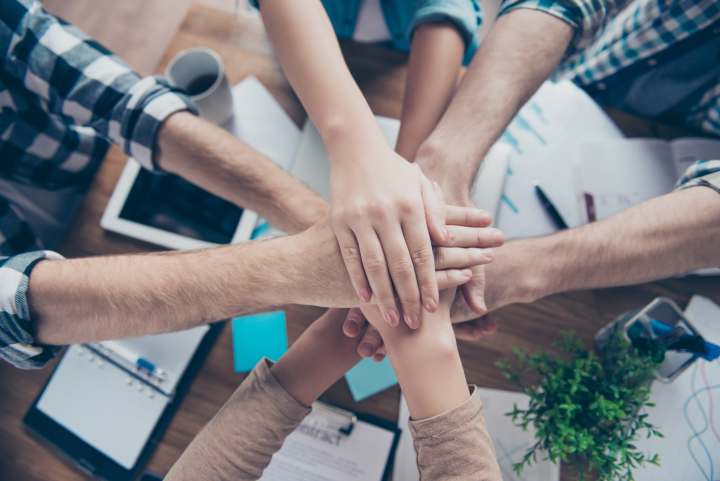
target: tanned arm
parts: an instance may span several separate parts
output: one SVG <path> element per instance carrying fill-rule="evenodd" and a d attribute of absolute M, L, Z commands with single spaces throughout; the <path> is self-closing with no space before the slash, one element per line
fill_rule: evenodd
<path fill-rule="evenodd" d="M 542 237 L 510 242 L 496 251 L 496 260 L 486 268 L 488 281 L 487 294 L 490 310 L 514 302 L 529 302 L 557 292 L 636 284 L 674 276 L 698 269 L 720 266 L 720 195 L 709 187 L 692 187 L 643 202 L 607 219 Z"/>
<path fill-rule="evenodd" d="M 224 130 L 187 112 L 179 112 L 167 118 L 158 132 L 154 154 L 156 163 L 165 171 L 176 174 L 199 186 L 235 204 L 254 211 L 275 226 L 288 233 L 296 233 L 307 229 L 329 212 L 329 205 L 320 196 L 286 172 L 269 159 Z"/>
<path fill-rule="evenodd" d="M 482 160 L 520 108 L 556 69 L 573 36 L 574 30 L 569 24 L 544 12 L 526 9 L 518 9 L 501 16 L 475 54 L 455 95 L 437 127 L 421 147 L 416 160 L 430 179 L 439 183 L 449 202 L 456 205 L 469 205 L 470 191 Z"/>

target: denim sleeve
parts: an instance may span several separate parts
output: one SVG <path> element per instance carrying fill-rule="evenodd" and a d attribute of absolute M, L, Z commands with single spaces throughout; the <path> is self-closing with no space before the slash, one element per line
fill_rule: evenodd
<path fill-rule="evenodd" d="M 414 15 L 408 29 L 407 35 L 410 40 L 414 31 L 418 26 L 427 23 L 450 22 L 455 25 L 465 40 L 466 48 L 464 63 L 467 65 L 479 46 L 478 30 L 483 19 L 483 15 L 479 0 L 419 0 L 417 4 Z"/>
<path fill-rule="evenodd" d="M 10 257 L 0 258 L 0 358 L 22 369 L 37 369 L 42 367 L 62 350 L 62 346 L 51 346 L 41 345 L 34 342 L 34 330 L 30 319 L 27 295 L 30 274 L 35 265 L 43 259 L 63 259 L 60 255 L 50 251 L 36 251 Z"/>
<path fill-rule="evenodd" d="M 564 21 L 575 28 L 575 33 L 567 52 L 567 56 L 590 45 L 600 31 L 613 16 L 632 0 L 503 0 L 498 15 L 502 15 L 519 8 L 524 8 L 542 11 Z"/>

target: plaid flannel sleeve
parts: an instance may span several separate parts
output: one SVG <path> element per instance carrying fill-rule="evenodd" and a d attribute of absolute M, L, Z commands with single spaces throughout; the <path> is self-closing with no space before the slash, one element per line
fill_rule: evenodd
<path fill-rule="evenodd" d="M 502 15 L 519 8 L 538 10 L 563 20 L 575 28 L 575 33 L 567 52 L 567 56 L 590 45 L 607 22 L 631 0 L 503 0 L 498 15 Z"/>
<path fill-rule="evenodd" d="M 688 167 L 683 175 L 676 183 L 675 190 L 680 190 L 691 187 L 698 186 L 704 186 L 709 187 L 720 193 L 720 160 L 699 160 Z"/>
<path fill-rule="evenodd" d="M 48 361 L 60 352 L 62 346 L 49 346 L 36 344 L 33 337 L 34 331 L 30 319 L 27 298 L 27 294 L 30 272 L 37 263 L 44 259 L 63 259 L 60 255 L 50 251 L 36 251 L 9 257 L 0 258 L 0 358 L 21 369 L 35 369 L 43 367 Z"/>
<path fill-rule="evenodd" d="M 121 60 L 75 27 L 45 12 L 39 2 L 31 0 L 0 0 L 0 51 L 3 74 L 23 83 L 24 87 L 39 97 L 49 112 L 68 118 L 76 125 L 91 127 L 102 136 L 121 146 L 125 152 L 134 157 L 146 168 L 153 170 L 152 151 L 156 134 L 164 119 L 176 111 L 187 110 L 197 114 L 197 109 L 187 95 L 170 87 L 162 77 L 149 77 L 142 79 Z"/>

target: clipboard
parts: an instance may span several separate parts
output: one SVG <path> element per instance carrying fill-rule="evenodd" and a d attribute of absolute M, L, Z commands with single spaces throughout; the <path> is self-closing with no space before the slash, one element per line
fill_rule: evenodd
<path fill-rule="evenodd" d="M 142 393 L 132 392 L 147 401 L 162 402 L 162 411 L 153 426 L 148 426 L 150 433 L 131 465 L 124 465 L 78 435 L 61 422 L 44 412 L 39 404 L 69 355 L 68 361 L 77 362 L 78 349 L 83 346 L 72 345 L 66 350 L 60 363 L 24 417 L 23 424 L 30 432 L 55 450 L 64 458 L 76 467 L 86 473 L 106 481 L 130 481 L 138 478 L 143 467 L 171 421 L 195 377 L 222 330 L 225 322 L 220 322 L 207 327 L 183 371 L 179 376 L 170 396 L 157 389 L 156 394 L 150 395 L 150 383 L 146 383 Z M 106 358 L 106 369 L 118 369 L 120 366 L 113 366 L 111 360 Z M 133 378 L 133 383 L 140 383 L 143 378 Z M 93 351 L 86 351 L 79 354 L 86 354 Z M 124 388 L 134 390 L 134 386 Z M 121 371 L 124 378 L 128 375 Z"/>
<path fill-rule="evenodd" d="M 397 424 L 366 414 L 359 414 L 322 402 L 314 402 L 312 411 L 294 432 L 287 437 L 282 447 L 274 456 L 259 481 L 281 481 L 286 479 L 285 474 L 289 472 L 306 475 L 310 479 L 355 479 L 361 481 L 389 481 L 391 475 L 400 433 Z"/>

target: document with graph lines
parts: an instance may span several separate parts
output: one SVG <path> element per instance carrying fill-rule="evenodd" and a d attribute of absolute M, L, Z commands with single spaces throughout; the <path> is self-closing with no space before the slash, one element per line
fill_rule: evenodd
<path fill-rule="evenodd" d="M 700 359 L 671 384 L 664 384 L 657 381 L 653 382 L 651 401 L 656 403 L 656 407 L 648 409 L 648 422 L 656 426 L 665 437 L 639 440 L 635 445 L 642 451 L 651 454 L 659 454 L 660 468 L 651 465 L 635 471 L 635 481 L 681 480 L 686 481 L 715 481 L 720 479 L 720 404 L 720 360 L 709 362 Z M 707 341 L 720 345 L 720 307 L 705 296 L 693 296 L 685 312 L 686 316 Z"/>

